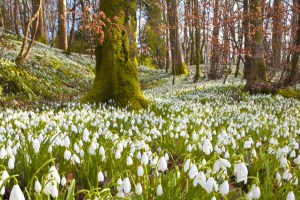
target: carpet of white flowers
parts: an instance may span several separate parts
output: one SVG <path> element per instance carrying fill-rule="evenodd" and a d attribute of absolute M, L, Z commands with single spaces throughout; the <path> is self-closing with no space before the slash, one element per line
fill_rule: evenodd
<path fill-rule="evenodd" d="M 219 82 L 202 82 L 195 84 L 186 78 L 180 78 L 174 87 L 168 82 L 162 86 L 146 90 L 145 94 L 151 102 L 149 109 L 133 112 L 107 105 L 101 107 L 72 104 L 46 107 L 34 110 L 24 110 L 2 109 L 0 113 L 0 191 L 4 199 L 14 195 L 16 199 L 24 199 L 23 194 L 30 199 L 49 199 L 50 195 L 54 199 L 155 199 L 286 199 L 291 200 L 300 198 L 300 187 L 297 180 L 300 175 L 300 101 L 292 99 L 286 99 L 280 96 L 260 95 L 252 96 L 242 91 L 244 83 L 231 77 L 225 86 Z"/>

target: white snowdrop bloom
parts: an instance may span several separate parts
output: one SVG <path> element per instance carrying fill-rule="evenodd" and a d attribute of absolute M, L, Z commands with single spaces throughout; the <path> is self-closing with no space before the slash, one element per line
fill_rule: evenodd
<path fill-rule="evenodd" d="M 67 135 L 64 139 L 64 147 L 69 148 L 70 144 L 70 140 L 68 136 Z"/>
<path fill-rule="evenodd" d="M 135 194 L 140 195 L 142 194 L 142 187 L 140 183 L 137 183 L 135 189 Z"/>
<path fill-rule="evenodd" d="M 298 178 L 295 178 L 295 180 L 293 184 L 297 186 L 299 181 Z"/>
<path fill-rule="evenodd" d="M 298 155 L 296 159 L 293 160 L 295 164 L 300 165 L 300 155 Z"/>
<path fill-rule="evenodd" d="M 289 156 L 292 158 L 296 157 L 296 153 L 294 149 L 293 151 L 291 151 Z"/>
<path fill-rule="evenodd" d="M 13 155 L 13 152 L 11 147 L 9 146 L 7 146 L 6 151 L 7 155 Z"/>
<path fill-rule="evenodd" d="M 284 173 L 282 177 L 284 179 L 282 180 L 287 180 L 288 181 L 292 178 L 292 174 L 290 173 L 288 169 L 284 172 Z"/>
<path fill-rule="evenodd" d="M 158 162 L 158 170 L 163 172 L 167 170 L 168 168 L 167 162 L 165 158 L 166 157 L 161 157 Z"/>
<path fill-rule="evenodd" d="M 227 195 L 229 192 L 229 184 L 227 180 L 226 180 L 220 185 L 219 192 L 223 195 Z"/>
<path fill-rule="evenodd" d="M 203 171 L 200 171 L 196 177 L 198 179 L 198 183 L 202 186 L 201 187 L 205 189 L 206 183 L 206 177 Z"/>
<path fill-rule="evenodd" d="M 83 132 L 83 135 L 82 140 L 85 142 L 89 141 L 89 137 L 90 133 L 88 129 L 85 128 Z"/>
<path fill-rule="evenodd" d="M 96 154 L 97 145 L 93 142 L 91 142 L 91 144 L 89 148 L 89 154 L 94 155 Z"/>
<path fill-rule="evenodd" d="M 195 164 L 192 164 L 189 170 L 189 177 L 190 179 L 194 179 L 198 173 L 198 170 Z"/>
<path fill-rule="evenodd" d="M 257 158 L 257 153 L 255 149 L 252 149 L 251 153 L 253 157 Z"/>
<path fill-rule="evenodd" d="M 123 182 L 121 178 L 120 177 L 117 181 L 117 191 L 120 191 L 118 192 L 123 191 Z"/>
<path fill-rule="evenodd" d="M 136 157 L 139 161 L 140 160 L 142 155 L 141 154 L 140 150 L 139 152 L 138 150 Z"/>
<path fill-rule="evenodd" d="M 138 165 L 137 174 L 139 176 L 143 176 L 144 174 L 144 170 L 141 164 L 139 167 Z"/>
<path fill-rule="evenodd" d="M 33 147 L 34 151 L 34 153 L 38 153 L 40 149 L 40 141 L 38 139 L 34 139 L 32 142 Z"/>
<path fill-rule="evenodd" d="M 213 191 L 215 183 L 215 181 L 213 177 L 209 177 L 207 181 L 204 189 L 205 189 L 207 193 L 211 193 Z"/>
<path fill-rule="evenodd" d="M 71 159 L 71 155 L 72 155 L 70 151 L 66 149 L 64 152 L 64 159 L 68 161 L 69 160 Z"/>
<path fill-rule="evenodd" d="M 281 176 L 277 171 L 276 176 L 276 178 L 279 183 L 281 180 Z"/>
<path fill-rule="evenodd" d="M 125 198 L 125 195 L 123 191 L 117 191 L 119 192 L 115 195 L 118 197 Z"/>
<path fill-rule="evenodd" d="M 228 151 L 226 151 L 224 155 L 224 158 L 227 158 L 225 159 L 230 158 L 230 155 Z"/>
<path fill-rule="evenodd" d="M 168 153 L 165 153 L 164 156 L 166 161 L 168 162 L 169 161 L 169 157 Z"/>
<path fill-rule="evenodd" d="M 80 164 L 80 158 L 75 154 L 73 154 L 71 158 L 72 162 L 77 163 L 75 164 Z"/>
<path fill-rule="evenodd" d="M 131 185 L 130 181 L 128 177 L 126 177 L 123 181 L 123 187 L 124 193 L 129 193 L 131 190 Z"/>
<path fill-rule="evenodd" d="M 187 147 L 187 151 L 190 152 L 192 151 L 192 146 L 189 144 Z"/>
<path fill-rule="evenodd" d="M 185 161 L 184 168 L 184 172 L 187 172 L 189 170 L 191 162 L 190 159 L 188 159 Z"/>
<path fill-rule="evenodd" d="M 8 177 L 9 179 L 9 174 L 5 169 L 2 173 L 1 178 L 2 181 L 5 181 Z"/>
<path fill-rule="evenodd" d="M 66 178 L 65 177 L 64 175 L 61 179 L 61 183 L 59 183 L 63 186 L 65 186 L 67 182 Z"/>
<path fill-rule="evenodd" d="M 207 155 L 208 155 L 212 152 L 213 148 L 213 147 L 209 139 L 205 139 L 203 146 L 203 152 Z"/>
<path fill-rule="evenodd" d="M 51 181 L 51 183 L 49 187 L 50 194 L 52 197 L 53 198 L 59 197 L 58 196 L 58 192 L 57 183 L 55 181 Z"/>
<path fill-rule="evenodd" d="M 0 159 L 4 159 L 5 158 L 7 154 L 6 150 L 2 147 L 0 150 Z"/>
<path fill-rule="evenodd" d="M 99 155 L 104 156 L 105 156 L 105 151 L 103 146 L 100 146 L 99 151 Z"/>
<path fill-rule="evenodd" d="M 234 164 L 234 174 L 235 174 L 237 179 L 237 183 L 242 182 L 240 181 L 244 181 L 244 184 L 248 183 L 247 182 L 248 170 L 244 162 L 240 162 L 242 163 Z"/>
<path fill-rule="evenodd" d="M 259 187 L 255 186 L 257 185 L 252 185 L 252 186 L 249 192 L 246 194 L 247 198 L 252 199 L 259 199 L 261 194 Z"/>
<path fill-rule="evenodd" d="M 60 176 L 57 170 L 54 165 L 50 167 L 47 177 L 48 180 L 54 179 L 58 185 L 59 183 L 60 185 Z"/>
<path fill-rule="evenodd" d="M 287 196 L 286 199 L 287 200 L 295 200 L 295 196 L 293 192 L 294 191 L 290 191 Z"/>
<path fill-rule="evenodd" d="M 131 156 L 127 156 L 127 161 L 126 159 L 127 165 L 127 166 L 131 166 L 133 164 L 133 160 L 132 160 Z"/>
<path fill-rule="evenodd" d="M 77 143 L 75 143 L 74 146 L 74 150 L 76 153 L 80 153 L 80 149 Z"/>
<path fill-rule="evenodd" d="M 214 195 L 211 200 L 216 200 L 216 197 Z"/>
<path fill-rule="evenodd" d="M 100 173 L 99 171 L 97 178 L 98 176 L 98 182 L 103 182 L 104 180 L 104 176 L 101 170 Z"/>
<path fill-rule="evenodd" d="M 34 186 L 35 192 L 40 193 L 42 189 L 42 187 L 39 181 L 37 179 L 34 184 Z"/>
<path fill-rule="evenodd" d="M 5 187 L 3 186 L 4 187 L 0 188 L 0 195 L 4 195 L 5 193 Z M 0 180 L 0 187 L 2 186 L 3 182 L 4 181 Z"/>
<path fill-rule="evenodd" d="M 141 164 L 146 165 L 148 165 L 149 161 L 149 160 L 148 156 L 146 152 L 144 152 L 141 159 Z"/>
<path fill-rule="evenodd" d="M 157 192 L 157 196 L 162 196 L 163 192 L 162 186 L 160 183 L 157 187 L 156 194 Z"/>
<path fill-rule="evenodd" d="M 14 169 L 14 163 L 15 161 L 13 157 L 10 157 L 8 161 L 8 168 L 10 169 Z"/>
<path fill-rule="evenodd" d="M 18 184 L 14 185 L 11 191 L 10 195 L 9 200 L 25 200 L 24 194 L 23 193 L 20 188 Z"/>
<path fill-rule="evenodd" d="M 115 157 L 117 160 L 121 158 L 121 154 L 119 150 L 118 149 L 115 153 Z"/>
<path fill-rule="evenodd" d="M 283 167 L 287 167 L 288 163 L 287 158 L 284 156 L 283 155 L 280 159 L 280 166 Z"/>

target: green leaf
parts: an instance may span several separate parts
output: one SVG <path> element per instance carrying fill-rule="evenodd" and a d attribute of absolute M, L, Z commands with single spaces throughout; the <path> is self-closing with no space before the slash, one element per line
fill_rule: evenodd
<path fill-rule="evenodd" d="M 75 180 L 74 178 L 69 188 L 67 198 L 66 196 L 66 200 L 73 200 L 74 198 L 75 184 Z"/>

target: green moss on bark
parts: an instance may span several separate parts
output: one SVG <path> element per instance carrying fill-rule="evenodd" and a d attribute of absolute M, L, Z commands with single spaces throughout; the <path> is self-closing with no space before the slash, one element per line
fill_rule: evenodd
<path fill-rule="evenodd" d="M 108 17 L 118 16 L 117 24 L 119 27 L 113 29 L 113 33 L 109 36 L 107 30 L 103 45 L 98 44 L 96 50 L 96 76 L 94 82 L 93 88 L 83 97 L 82 102 L 85 103 L 105 103 L 113 100 L 116 105 L 122 107 L 130 106 L 130 108 L 135 110 L 147 107 L 148 102 L 143 95 L 139 83 L 137 73 L 136 48 L 136 44 L 133 42 L 131 37 L 135 37 L 135 33 L 128 33 L 134 30 L 131 23 L 135 24 L 135 16 L 130 15 L 129 24 L 126 23 L 126 1 L 116 0 L 111 0 L 108 4 L 106 0 L 101 3 L 101 7 Z M 124 25 L 127 29 L 119 28 Z M 130 8 L 133 9 L 132 4 Z M 133 13 L 130 9 L 130 13 Z"/>
<path fill-rule="evenodd" d="M 176 75 L 187 75 L 188 73 L 187 67 L 185 63 L 178 65 L 177 63 L 175 66 Z"/>

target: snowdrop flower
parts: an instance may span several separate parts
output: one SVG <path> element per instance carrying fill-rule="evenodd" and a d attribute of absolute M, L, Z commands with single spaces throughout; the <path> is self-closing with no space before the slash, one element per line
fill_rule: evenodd
<path fill-rule="evenodd" d="M 93 142 L 92 142 L 89 148 L 89 152 L 91 155 L 95 155 L 96 153 L 97 145 Z"/>
<path fill-rule="evenodd" d="M 203 152 L 207 155 L 208 155 L 212 152 L 213 148 L 213 147 L 210 141 L 208 140 L 210 139 L 205 139 L 203 146 Z"/>
<path fill-rule="evenodd" d="M 135 188 L 135 192 L 137 195 L 141 195 L 142 193 L 142 187 L 140 183 L 137 183 L 136 187 Z"/>
<path fill-rule="evenodd" d="M 42 187 L 39 181 L 37 180 L 36 179 L 34 186 L 35 192 L 40 193 L 42 189 Z"/>
<path fill-rule="evenodd" d="M 117 190 L 120 191 L 118 192 L 123 191 L 123 182 L 121 178 L 120 177 L 117 181 Z"/>
<path fill-rule="evenodd" d="M 144 165 L 147 165 L 149 163 L 149 159 L 147 154 L 148 153 L 144 152 L 141 159 L 141 163 Z"/>
<path fill-rule="evenodd" d="M 119 192 L 115 195 L 118 197 L 125 198 L 125 195 L 123 191 L 117 191 Z"/>
<path fill-rule="evenodd" d="M 74 146 L 74 150 L 76 153 L 80 153 L 80 149 L 77 143 L 75 143 Z"/>
<path fill-rule="evenodd" d="M 128 177 L 126 177 L 123 181 L 123 187 L 124 193 L 129 193 L 131 190 L 131 184 Z"/>
<path fill-rule="evenodd" d="M 198 173 L 198 170 L 195 164 L 192 164 L 189 170 L 189 177 L 190 179 L 194 179 Z"/>
<path fill-rule="evenodd" d="M 0 150 L 0 159 L 4 159 L 5 158 L 7 154 L 6 150 L 2 147 Z"/>
<path fill-rule="evenodd" d="M 184 172 L 187 172 L 189 170 L 190 166 L 190 159 L 187 159 L 184 165 Z"/>
<path fill-rule="evenodd" d="M 67 181 L 64 175 L 61 179 L 61 185 L 64 186 L 66 185 Z"/>
<path fill-rule="evenodd" d="M 10 157 L 8 161 L 8 168 L 10 169 L 14 169 L 14 162 L 15 162 L 13 157 Z"/>
<path fill-rule="evenodd" d="M 24 194 L 23 193 L 20 188 L 18 184 L 15 184 L 12 189 L 10 195 L 9 200 L 25 200 Z"/>
<path fill-rule="evenodd" d="M 207 181 L 204 189 L 205 189 L 207 193 L 211 193 L 212 192 L 215 185 L 216 184 L 214 178 L 213 177 L 209 177 Z"/>
<path fill-rule="evenodd" d="M 105 156 L 105 151 L 103 146 L 100 146 L 99 151 L 99 155 L 104 156 Z"/>
<path fill-rule="evenodd" d="M 287 200 L 295 200 L 295 196 L 293 192 L 294 191 L 290 191 L 287 196 L 286 199 Z"/>
<path fill-rule="evenodd" d="M 158 162 L 158 170 L 163 172 L 167 170 L 168 168 L 167 162 L 165 158 L 166 157 L 161 157 Z"/>
<path fill-rule="evenodd" d="M 69 159 L 70 161 L 71 155 L 72 155 L 70 151 L 66 149 L 64 153 L 64 159 L 68 161 Z"/>
<path fill-rule="evenodd" d="M 1 179 L 3 181 L 5 181 L 9 176 L 8 172 L 5 170 L 2 172 Z"/>
<path fill-rule="evenodd" d="M 298 165 L 300 165 L 300 156 L 299 154 L 295 160 L 294 158 L 294 163 Z"/>
<path fill-rule="evenodd" d="M 104 176 L 101 170 L 100 173 L 99 171 L 97 178 L 98 176 L 98 182 L 103 182 L 104 180 Z"/>
<path fill-rule="evenodd" d="M 77 164 L 81 163 L 80 162 L 80 158 L 75 154 L 73 154 L 71 158 L 71 160 Z"/>
<path fill-rule="evenodd" d="M 115 157 L 117 160 L 121 158 L 121 154 L 119 150 L 118 149 L 115 153 Z"/>
<path fill-rule="evenodd" d="M 214 195 L 211 200 L 216 200 L 216 197 Z"/>
<path fill-rule="evenodd" d="M 50 180 L 54 178 L 54 179 L 58 185 L 59 183 L 60 185 L 60 176 L 57 170 L 54 165 L 50 167 L 48 175 L 47 174 L 47 179 Z"/>
<path fill-rule="evenodd" d="M 237 179 L 237 183 L 242 182 L 240 181 L 244 181 L 244 184 L 248 183 L 247 182 L 248 170 L 244 162 L 240 162 L 242 163 L 234 164 L 234 174 L 236 175 Z"/>
<path fill-rule="evenodd" d="M 192 151 L 192 146 L 189 144 L 187 147 L 187 151 L 190 152 Z"/>
<path fill-rule="evenodd" d="M 137 170 L 137 175 L 139 176 L 143 176 L 144 174 L 144 170 L 142 166 L 143 165 L 140 165 Z"/>
<path fill-rule="evenodd" d="M 70 144 L 70 140 L 68 136 L 67 135 L 64 139 L 64 147 L 69 148 Z"/>
<path fill-rule="evenodd" d="M 156 194 L 157 192 L 157 196 L 162 196 L 163 192 L 162 186 L 160 183 L 157 187 Z"/>
<path fill-rule="evenodd" d="M 127 160 L 127 166 L 131 166 L 133 163 L 133 161 L 130 155 L 129 157 L 128 155 Z"/>
<path fill-rule="evenodd" d="M 229 184 L 227 180 L 226 180 L 220 185 L 219 192 L 223 195 L 227 195 L 229 192 Z"/>

